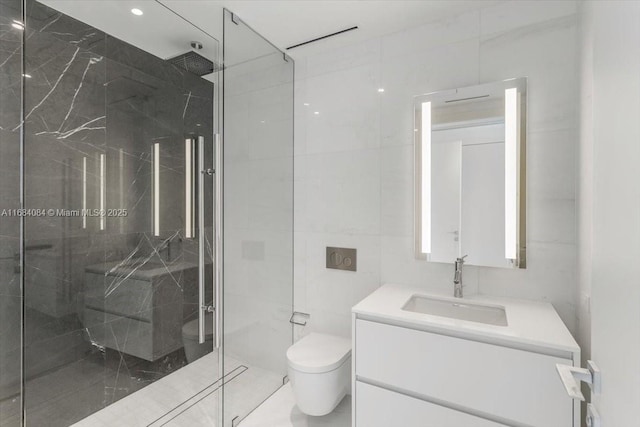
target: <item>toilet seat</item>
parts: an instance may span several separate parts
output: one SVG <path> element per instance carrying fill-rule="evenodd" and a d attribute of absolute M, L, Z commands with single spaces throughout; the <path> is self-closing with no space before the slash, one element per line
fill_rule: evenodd
<path fill-rule="evenodd" d="M 339 368 L 351 355 L 351 341 L 348 339 L 320 333 L 310 333 L 291 346 L 287 351 L 287 357 L 290 367 L 301 372 L 308 373 L 325 373 Z"/>

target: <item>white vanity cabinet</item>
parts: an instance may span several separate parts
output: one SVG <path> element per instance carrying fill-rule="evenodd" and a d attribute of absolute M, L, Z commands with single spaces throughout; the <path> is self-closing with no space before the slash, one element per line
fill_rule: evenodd
<path fill-rule="evenodd" d="M 507 312 L 508 326 L 488 325 L 393 309 L 394 304 L 400 308 L 416 292 L 412 289 L 385 285 L 353 309 L 353 426 L 358 427 L 386 427 L 393 425 L 408 427 L 468 427 L 502 426 L 579 427 L 579 405 L 567 395 L 556 371 L 556 364 L 573 365 L 579 361 L 579 348 L 549 304 L 532 303 L 527 312 L 528 302 L 500 300 Z M 523 323 L 547 316 L 529 327 L 561 328 L 561 333 L 540 331 L 540 337 L 547 333 L 551 339 L 547 345 L 534 334 L 527 337 L 527 328 Z M 559 338 L 566 340 L 565 345 L 557 345 Z"/>

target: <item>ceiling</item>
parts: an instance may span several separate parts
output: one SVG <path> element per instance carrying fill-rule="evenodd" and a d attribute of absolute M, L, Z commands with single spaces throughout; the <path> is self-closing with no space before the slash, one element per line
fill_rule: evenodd
<path fill-rule="evenodd" d="M 420 25 L 426 22 L 495 4 L 499 1 L 475 0 L 290 0 L 237 0 L 217 1 L 195 0 L 161 0 L 168 6 L 197 25 L 212 30 L 221 21 L 221 17 L 212 21 L 209 17 L 216 16 L 222 5 L 237 14 L 245 22 L 281 49 L 315 38 L 357 25 L 359 30 L 354 31 L 289 51 L 292 56 L 305 55 L 316 50 L 335 47 L 391 33 Z"/>
<path fill-rule="evenodd" d="M 158 0 L 99 0 L 40 0 L 50 6 L 163 58 L 175 55 L 188 49 L 188 40 L 202 40 L 206 48 L 212 38 L 222 40 L 223 8 L 227 8 L 282 50 L 289 46 L 357 25 L 357 30 L 288 51 L 295 59 L 320 50 L 329 49 L 413 27 L 434 20 L 487 6 L 499 2 L 490 0 L 285 0 Z M 130 11 L 134 6 L 144 11 L 144 16 L 134 16 Z M 187 21 L 200 28 L 195 30 Z"/>

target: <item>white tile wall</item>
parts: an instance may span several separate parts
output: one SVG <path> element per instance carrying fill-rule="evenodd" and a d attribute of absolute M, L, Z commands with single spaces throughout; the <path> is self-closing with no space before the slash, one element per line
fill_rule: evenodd
<path fill-rule="evenodd" d="M 392 282 L 418 286 L 431 291 L 451 293 L 452 265 L 422 262 L 413 257 L 413 95 L 526 75 L 529 79 L 528 204 L 528 269 L 522 270 L 465 267 L 466 292 L 530 298 L 552 302 L 569 328 L 575 330 L 576 260 L 576 219 L 575 208 L 578 78 L 576 2 L 518 2 L 506 2 L 390 35 L 296 60 L 295 201 L 295 309 L 312 314 L 308 326 L 297 330 L 298 336 L 314 329 L 350 336 L 350 307 L 384 283 Z M 325 246 L 342 246 L 358 248 L 358 271 L 354 273 L 325 269 Z"/>
<path fill-rule="evenodd" d="M 589 358 L 597 363 L 607 384 L 602 393 L 592 393 L 591 402 L 600 413 L 602 426 L 624 426 L 638 424 L 638 409 L 640 402 L 640 319 L 638 313 L 640 290 L 637 279 L 640 275 L 640 198 L 640 144 L 640 54 L 640 3 L 621 1 L 590 1 L 580 4 L 583 12 L 583 40 L 582 131 L 580 151 L 581 168 L 580 193 L 580 285 L 581 336 L 591 340 Z"/>
<path fill-rule="evenodd" d="M 580 123 L 579 136 L 580 141 L 576 156 L 578 165 L 576 173 L 578 177 L 577 188 L 577 223 L 578 265 L 577 272 L 576 309 L 578 321 L 578 341 L 582 346 L 581 356 L 583 366 L 586 366 L 586 361 L 591 359 L 591 301 L 593 237 L 594 141 L 594 112 L 595 108 L 593 104 L 594 94 L 594 54 L 593 49 L 595 36 L 593 32 L 593 5 L 585 2 L 580 7 Z M 589 391 L 585 389 L 583 393 Z"/>

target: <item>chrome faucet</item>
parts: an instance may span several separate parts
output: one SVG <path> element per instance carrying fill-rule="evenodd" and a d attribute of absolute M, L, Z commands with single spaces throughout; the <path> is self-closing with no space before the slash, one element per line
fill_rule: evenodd
<path fill-rule="evenodd" d="M 166 251 L 166 260 L 167 262 L 171 262 L 171 249 L 172 243 L 171 239 L 168 239 L 160 244 L 156 251 L 159 256 L 164 252 Z"/>
<path fill-rule="evenodd" d="M 159 257 L 162 253 L 166 251 L 166 261 L 171 262 L 174 260 L 172 256 L 172 246 L 182 241 L 182 238 L 173 236 L 165 240 L 160 243 L 156 250 Z"/>
<path fill-rule="evenodd" d="M 466 255 L 455 260 L 455 269 L 453 282 L 454 284 L 454 298 L 462 298 L 463 296 L 462 272 L 462 268 L 464 264 L 464 259 L 468 256 Z"/>

